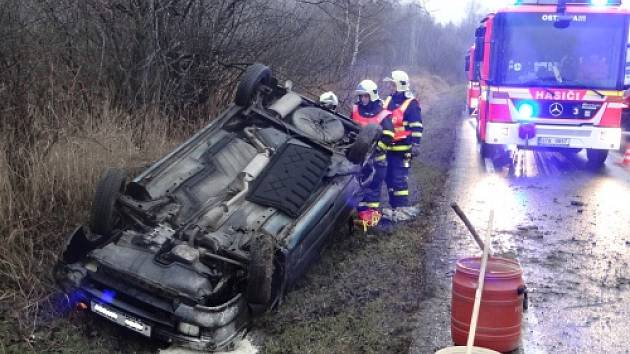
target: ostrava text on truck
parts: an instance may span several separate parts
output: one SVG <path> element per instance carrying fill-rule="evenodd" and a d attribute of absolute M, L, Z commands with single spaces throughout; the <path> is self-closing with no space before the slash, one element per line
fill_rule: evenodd
<path fill-rule="evenodd" d="M 628 12 L 621 7 L 621 1 L 592 0 L 574 1 L 524 0 L 487 16 L 475 32 L 475 43 L 470 68 L 479 67 L 481 89 L 477 119 L 477 134 L 484 154 L 493 153 L 499 145 L 515 145 L 520 148 L 547 148 L 578 152 L 585 148 L 590 163 L 598 167 L 605 162 L 609 150 L 618 149 L 621 141 L 620 117 L 624 108 L 623 91 L 630 86 L 630 67 L 628 63 Z"/>

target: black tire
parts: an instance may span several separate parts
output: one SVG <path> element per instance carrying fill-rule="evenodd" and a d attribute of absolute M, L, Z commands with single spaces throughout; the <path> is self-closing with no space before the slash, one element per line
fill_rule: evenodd
<path fill-rule="evenodd" d="M 561 152 L 567 155 L 575 155 L 579 154 L 582 150 L 583 149 L 575 148 L 564 148 L 566 149 L 562 149 Z"/>
<path fill-rule="evenodd" d="M 96 234 L 107 237 L 111 236 L 113 230 L 119 219 L 115 206 L 116 200 L 124 191 L 126 185 L 127 175 L 126 171 L 122 169 L 109 168 L 103 174 L 96 188 L 95 195 L 91 209 L 90 226 L 91 231 Z"/>
<path fill-rule="evenodd" d="M 372 149 L 374 145 L 382 135 L 382 130 L 380 126 L 374 125 L 369 125 L 362 128 L 359 133 L 355 141 L 350 148 L 346 151 L 346 156 L 349 161 L 355 164 L 362 164 L 365 160 L 366 156 Z"/>
<path fill-rule="evenodd" d="M 327 143 L 335 143 L 341 140 L 345 135 L 345 129 L 340 119 L 333 114 L 320 108 L 312 107 L 307 107 L 296 110 L 291 116 L 291 123 L 299 130 L 309 137 Z"/>
<path fill-rule="evenodd" d="M 261 83 L 264 84 L 268 83 L 271 77 L 271 71 L 267 66 L 257 63 L 248 67 L 242 76 L 238 85 L 234 101 L 236 105 L 243 107 L 249 106 L 254 100 L 258 88 Z"/>
<path fill-rule="evenodd" d="M 266 308 L 271 303 L 272 297 L 272 283 L 274 268 L 274 262 L 275 246 L 274 239 L 268 235 L 261 235 L 251 240 L 250 251 L 250 259 L 248 269 L 246 296 L 248 303 Z"/>
<path fill-rule="evenodd" d="M 487 158 L 494 159 L 497 154 L 497 145 L 489 144 L 485 142 L 481 141 L 481 155 L 483 159 Z"/>
<path fill-rule="evenodd" d="M 609 153 L 609 150 L 593 149 L 587 149 L 587 156 L 588 162 L 591 167 L 598 168 L 602 167 L 604 165 Z"/>

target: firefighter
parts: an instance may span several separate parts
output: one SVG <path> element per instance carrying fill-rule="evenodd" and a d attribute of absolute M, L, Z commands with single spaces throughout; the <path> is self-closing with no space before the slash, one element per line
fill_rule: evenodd
<path fill-rule="evenodd" d="M 339 104 L 339 101 L 337 96 L 334 92 L 330 91 L 329 91 L 322 94 L 319 99 L 319 103 L 324 107 L 332 111 L 336 111 L 337 108 Z"/>
<path fill-rule="evenodd" d="M 357 97 L 357 102 L 353 106 L 352 119 L 361 126 L 366 126 L 371 124 L 380 125 L 383 131 L 382 136 L 369 162 L 373 167 L 373 176 L 372 180 L 366 188 L 364 192 L 364 197 L 358 206 L 358 221 L 366 232 L 368 227 L 377 227 L 381 217 L 380 207 L 381 209 L 380 201 L 381 187 L 385 179 L 387 171 L 387 152 L 393 141 L 394 133 L 391 118 L 391 113 L 383 108 L 383 103 L 379 97 L 377 84 L 370 80 L 363 80 L 357 87 L 355 92 Z"/>
<path fill-rule="evenodd" d="M 423 125 L 421 117 L 421 106 L 410 90 L 409 76 L 406 72 L 397 70 L 392 72 L 391 78 L 386 78 L 384 81 L 389 83 L 392 95 L 386 98 L 384 104 L 385 109 L 391 111 L 395 134 L 393 144 L 388 151 L 387 158 L 388 167 L 386 177 L 390 204 L 392 209 L 383 209 L 383 217 L 393 222 L 409 221 L 415 218 L 419 212 L 418 208 L 410 205 L 408 179 L 412 158 L 419 154 L 419 146 L 423 133 Z"/>

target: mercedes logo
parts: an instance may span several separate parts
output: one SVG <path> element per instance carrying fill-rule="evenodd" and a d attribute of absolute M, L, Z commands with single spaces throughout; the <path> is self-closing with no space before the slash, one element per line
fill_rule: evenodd
<path fill-rule="evenodd" d="M 549 106 L 549 112 L 550 112 L 552 116 L 557 117 L 563 114 L 564 109 L 563 105 L 557 102 L 554 103 Z"/>

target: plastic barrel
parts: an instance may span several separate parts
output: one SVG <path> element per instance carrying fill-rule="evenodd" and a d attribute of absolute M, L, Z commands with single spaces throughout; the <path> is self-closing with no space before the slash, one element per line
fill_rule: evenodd
<path fill-rule="evenodd" d="M 477 329 L 474 342 L 475 346 L 487 348 L 501 352 L 508 352 L 514 350 L 519 346 L 521 334 L 521 325 L 524 307 L 525 287 L 522 276 L 522 269 L 517 261 L 498 257 L 490 257 L 488 261 Z M 466 345 L 480 268 L 481 258 L 466 258 L 458 261 L 453 279 L 452 290 L 451 329 L 452 339 L 456 345 Z"/>

